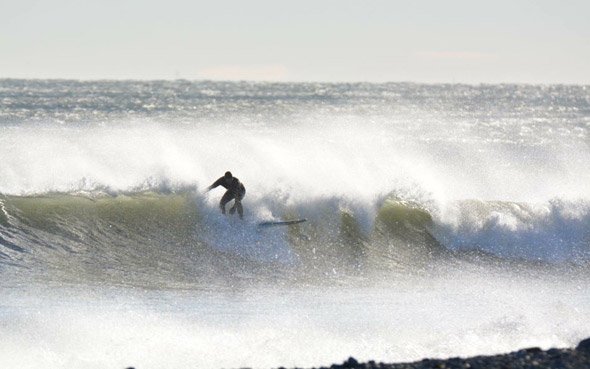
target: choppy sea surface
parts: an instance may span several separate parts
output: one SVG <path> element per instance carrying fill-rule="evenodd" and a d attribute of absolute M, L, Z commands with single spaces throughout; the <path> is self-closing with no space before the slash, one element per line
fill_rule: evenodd
<path fill-rule="evenodd" d="M 0 80 L 0 366 L 27 368 L 231 368 L 310 367 L 340 362 L 352 355 L 359 360 L 406 361 L 424 358 L 492 354 L 530 346 L 567 347 L 590 335 L 590 86 L 368 84 L 275 83 L 159 81 Z M 224 190 L 205 188 L 229 169 L 246 187 L 245 220 L 220 215 L 218 204 Z M 306 218 L 307 222 L 287 227 L 259 228 L 258 222 Z"/>

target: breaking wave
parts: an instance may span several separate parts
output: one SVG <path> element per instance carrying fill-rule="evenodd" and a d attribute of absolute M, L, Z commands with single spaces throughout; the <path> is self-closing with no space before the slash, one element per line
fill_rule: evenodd
<path fill-rule="evenodd" d="M 2 80 L 1 96 L 7 104 L 0 109 L 0 269 L 59 281 L 83 279 L 103 283 L 184 285 L 213 280 L 251 281 L 266 278 L 313 281 L 346 275 L 353 278 L 424 273 L 459 262 L 520 268 L 523 264 L 586 265 L 590 258 L 590 214 L 588 130 L 588 91 L 582 86 L 433 86 L 406 84 L 268 84 L 189 82 L 130 82 L 22 81 Z M 232 170 L 247 187 L 245 222 L 220 216 L 217 206 L 220 192 L 205 194 L 201 190 L 226 170 Z M 306 218 L 305 224 L 261 230 L 255 225 L 262 220 Z"/>
<path fill-rule="evenodd" d="M 280 199 L 268 197 L 245 203 L 248 214 L 244 221 L 219 214 L 215 200 L 194 189 L 172 192 L 147 191 L 115 194 L 97 193 L 50 194 L 31 196 L 0 196 L 0 267 L 30 274 L 44 279 L 106 281 L 125 284 L 172 284 L 180 286 L 216 280 L 252 281 L 267 278 L 289 277 L 295 280 L 330 278 L 337 276 L 366 277 L 381 275 L 386 271 L 401 274 L 426 271 L 437 265 L 447 265 L 459 260 L 479 263 L 531 263 L 585 265 L 590 261 L 590 204 L 586 202 L 554 201 L 539 205 L 508 202 L 458 201 L 439 209 L 431 203 L 422 204 L 391 195 L 374 203 L 358 205 L 339 197 L 309 199 L 305 202 L 286 204 Z M 288 227 L 260 228 L 256 224 L 260 221 L 305 218 L 308 222 Z"/>

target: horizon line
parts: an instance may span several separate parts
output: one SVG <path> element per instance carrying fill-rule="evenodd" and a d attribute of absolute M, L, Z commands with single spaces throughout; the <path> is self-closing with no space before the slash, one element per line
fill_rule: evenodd
<path fill-rule="evenodd" d="M 322 80 L 288 80 L 238 79 L 182 78 L 97 78 L 90 77 L 86 78 L 56 77 L 4 77 L 0 76 L 0 81 L 68 81 L 85 83 L 86 82 L 169 82 L 184 81 L 194 83 L 204 82 L 213 83 L 241 83 L 264 84 L 322 84 L 326 85 L 347 84 L 372 84 L 376 85 L 387 84 L 406 84 L 429 85 L 466 85 L 470 86 L 491 85 L 518 85 L 541 86 L 569 86 L 590 87 L 590 82 L 586 83 L 560 82 L 517 82 L 513 81 L 491 82 L 482 81 L 478 82 L 448 81 L 428 81 L 396 80 L 381 81 L 359 80 L 340 80 L 336 81 Z"/>

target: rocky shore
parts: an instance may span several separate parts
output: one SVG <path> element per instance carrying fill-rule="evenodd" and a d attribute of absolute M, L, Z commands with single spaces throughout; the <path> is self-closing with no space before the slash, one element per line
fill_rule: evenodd
<path fill-rule="evenodd" d="M 479 356 L 468 358 L 430 359 L 426 359 L 411 363 L 379 363 L 372 361 L 361 363 L 352 357 L 341 364 L 334 364 L 328 367 L 320 367 L 311 369 L 590 369 L 590 337 L 579 343 L 575 349 L 555 349 L 543 350 L 537 347 L 529 348 L 505 354 L 490 356 Z M 133 366 L 125 369 L 135 369 Z M 282 366 L 277 369 L 287 369 Z"/>
<path fill-rule="evenodd" d="M 468 358 L 452 358 L 443 360 L 433 359 L 425 359 L 419 362 L 391 364 L 374 362 L 360 363 L 352 357 L 343 363 L 317 369 L 466 369 L 537 369 L 541 368 L 562 369 L 590 369 L 590 337 L 580 342 L 576 349 L 550 349 L 545 351 L 535 347 L 529 348 L 506 354 L 490 356 L 479 356 Z"/>

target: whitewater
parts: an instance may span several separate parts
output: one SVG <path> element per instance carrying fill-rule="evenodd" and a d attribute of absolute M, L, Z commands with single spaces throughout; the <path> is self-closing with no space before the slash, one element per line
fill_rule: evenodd
<path fill-rule="evenodd" d="M 526 85 L 260 83 L 255 82 L 0 80 L 0 366 L 30 368 L 166 368 L 313 367 L 354 358 L 387 362 L 501 353 L 524 347 L 570 347 L 590 335 L 590 160 L 590 86 Z M 218 205 L 223 189 L 205 189 L 228 169 L 246 185 L 245 219 L 221 216 Z M 258 222 L 307 218 L 306 222 L 288 227 L 258 228 Z"/>

